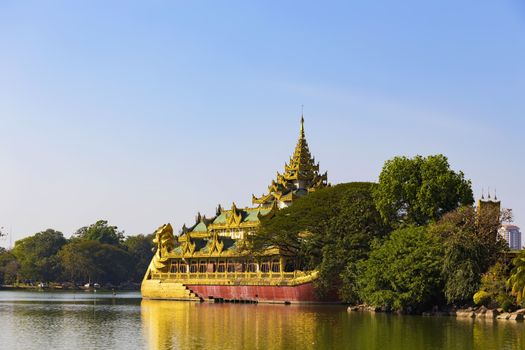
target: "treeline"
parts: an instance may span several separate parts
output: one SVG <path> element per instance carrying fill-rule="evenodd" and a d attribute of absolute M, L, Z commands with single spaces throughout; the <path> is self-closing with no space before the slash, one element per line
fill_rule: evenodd
<path fill-rule="evenodd" d="M 10 250 L 0 248 L 0 284 L 11 284 L 48 282 L 84 284 L 88 282 L 106 285 L 120 286 L 128 284 L 139 283 L 142 279 L 153 254 L 153 235 L 144 235 L 126 236 L 115 226 L 110 226 L 107 221 L 101 220 L 91 225 L 83 227 L 76 231 L 70 239 L 66 239 L 61 232 L 51 229 L 39 232 L 29 237 L 16 241 L 15 246 Z"/>
<path fill-rule="evenodd" d="M 249 238 L 253 252 L 258 253 L 274 245 L 296 259 L 296 265 L 304 270 L 318 269 L 321 277 L 316 281 L 319 294 L 336 291 L 344 302 L 355 304 L 366 304 L 386 311 L 419 312 L 438 307 L 460 306 L 474 303 L 511 308 L 521 301 L 521 293 L 525 285 L 525 274 L 517 278 L 517 268 L 513 268 L 505 257 L 507 246 L 503 240 L 498 239 L 497 230 L 501 222 L 511 220 L 510 211 L 500 211 L 498 207 L 490 205 L 482 211 L 475 207 L 471 185 L 462 172 L 451 171 L 447 158 L 442 155 L 415 158 L 397 157 L 386 162 L 380 174 L 378 183 L 354 183 L 342 184 L 317 191 L 297 201 L 291 206 L 278 212 L 274 218 L 263 221 L 257 233 Z"/>

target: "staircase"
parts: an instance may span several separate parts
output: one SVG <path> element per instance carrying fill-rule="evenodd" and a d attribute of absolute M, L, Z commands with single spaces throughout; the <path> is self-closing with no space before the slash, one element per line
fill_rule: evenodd
<path fill-rule="evenodd" d="M 199 296 L 199 295 L 189 288 L 186 285 L 182 284 L 187 292 L 190 299 L 190 300 L 203 301 L 203 298 Z"/>
<path fill-rule="evenodd" d="M 185 285 L 181 283 L 177 282 L 162 281 L 154 280 L 147 280 L 143 281 L 141 290 L 143 298 L 158 299 L 187 300 L 194 301 L 202 301 L 202 298 L 191 290 Z"/>

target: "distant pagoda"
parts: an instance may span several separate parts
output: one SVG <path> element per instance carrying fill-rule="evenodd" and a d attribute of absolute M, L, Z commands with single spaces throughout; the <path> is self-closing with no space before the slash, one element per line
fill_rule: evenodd
<path fill-rule="evenodd" d="M 289 163 L 285 164 L 284 174 L 277 173 L 276 179 L 271 182 L 267 193 L 258 198 L 252 195 L 252 203 L 257 204 L 263 207 L 271 207 L 276 203 L 279 208 L 287 207 L 296 199 L 316 190 L 328 186 L 327 179 L 327 173 L 319 174 L 319 163 L 315 164 L 315 159 L 311 155 L 305 135 L 304 128 L 304 118 L 301 116 L 301 122 L 300 135 L 296 145 L 294 153 L 290 159 Z"/>

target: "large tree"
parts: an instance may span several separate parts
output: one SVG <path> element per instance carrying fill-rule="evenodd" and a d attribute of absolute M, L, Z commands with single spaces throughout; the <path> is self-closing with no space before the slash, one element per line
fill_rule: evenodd
<path fill-rule="evenodd" d="M 60 274 L 60 265 L 58 260 L 56 254 L 65 243 L 66 245 L 66 240 L 61 232 L 49 229 L 26 238 L 16 241 L 12 253 L 16 258 L 20 265 L 19 274 L 22 279 L 26 279 L 44 281 L 51 281 L 56 279 Z"/>
<path fill-rule="evenodd" d="M 318 292 L 322 293 L 338 287 L 340 295 L 346 301 L 355 301 L 355 264 L 361 259 L 365 258 L 370 248 L 372 238 L 384 236 L 390 230 L 384 223 L 375 207 L 372 194 L 375 183 L 347 183 L 316 191 L 298 200 L 291 206 L 280 211 L 272 218 L 263 220 L 256 234 L 247 237 L 252 248 L 257 253 L 271 247 L 278 247 L 284 253 L 296 257 L 296 268 L 307 269 L 319 269 L 320 277 L 317 281 Z"/>
<path fill-rule="evenodd" d="M 14 255 L 9 251 L 1 247 L 0 248 L 0 285 L 5 284 L 11 284 L 16 282 L 18 271 L 19 266 L 17 261 Z"/>
<path fill-rule="evenodd" d="M 517 303 L 522 303 L 525 299 L 525 250 L 522 250 L 520 254 L 515 258 L 514 258 L 512 263 L 513 267 L 510 278 L 507 282 L 508 285 L 511 289 L 512 294 L 516 296 Z"/>
<path fill-rule="evenodd" d="M 132 259 L 129 253 L 123 249 L 113 245 L 101 243 L 95 240 L 76 240 L 64 246 L 59 254 L 60 260 L 64 270 L 64 274 L 66 278 L 72 281 L 85 283 L 89 281 L 93 282 L 118 284 L 122 282 L 130 280 L 130 275 L 133 268 Z"/>
<path fill-rule="evenodd" d="M 463 173 L 451 170 L 447 158 L 442 155 L 432 155 L 427 157 L 417 156 L 413 158 L 399 157 L 386 161 L 379 177 L 379 184 L 375 191 L 374 196 L 378 210 L 385 221 L 392 225 L 424 225 L 431 221 L 436 221 L 446 213 L 453 210 L 459 206 L 473 203 L 473 196 L 470 180 L 466 180 Z"/>
<path fill-rule="evenodd" d="M 133 268 L 131 276 L 134 282 L 140 282 L 143 278 L 149 264 L 153 255 L 153 251 L 152 250 L 154 246 L 153 244 L 154 234 L 146 235 L 140 234 L 133 236 L 129 236 L 124 240 L 123 244 L 127 249 L 131 256 Z"/>
<path fill-rule="evenodd" d="M 448 303 L 461 303 L 470 302 L 474 293 L 479 290 L 482 276 L 486 271 L 502 257 L 503 252 L 508 249 L 504 241 L 497 239 L 494 229 L 498 227 L 502 220 L 510 220 L 510 214 L 504 211 L 501 215 L 494 216 L 492 212 L 478 211 L 473 206 L 465 206 L 448 213 L 438 222 L 430 227 L 430 232 L 441 240 L 444 248 L 443 257 L 442 274 L 445 282 L 444 291 Z"/>
<path fill-rule="evenodd" d="M 399 310 L 406 312 L 420 311 L 440 302 L 442 281 L 441 276 L 442 254 L 442 248 L 440 240 L 427 232 L 427 227 L 409 227 L 393 231 L 387 239 L 382 242 L 376 241 L 368 259 L 359 263 L 357 270 L 358 294 L 365 303 L 378 307 L 388 311 Z"/>

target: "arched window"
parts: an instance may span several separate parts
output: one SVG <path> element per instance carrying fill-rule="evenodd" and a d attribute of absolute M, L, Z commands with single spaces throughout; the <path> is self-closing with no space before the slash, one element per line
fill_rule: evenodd
<path fill-rule="evenodd" d="M 284 270 L 286 272 L 294 272 L 295 268 L 294 260 L 288 259 L 285 261 L 285 265 Z"/>
<path fill-rule="evenodd" d="M 224 273 L 226 269 L 226 265 L 225 261 L 221 260 L 219 260 L 217 270 L 217 272 L 222 273 Z"/>
<path fill-rule="evenodd" d="M 190 273 L 196 273 L 198 270 L 198 265 L 196 261 L 192 261 L 190 265 Z"/>
<path fill-rule="evenodd" d="M 230 273 L 236 272 L 236 263 L 233 261 L 228 261 L 227 264 L 227 272 Z"/>
<path fill-rule="evenodd" d="M 248 261 L 247 268 L 247 272 L 257 272 L 257 264 L 253 261 Z"/>
<path fill-rule="evenodd" d="M 201 260 L 199 266 L 199 272 L 202 273 L 206 273 L 207 271 L 207 262 L 205 260 Z"/>
<path fill-rule="evenodd" d="M 185 264 L 181 262 L 179 265 L 179 272 L 182 273 L 186 273 L 186 264 Z"/>
<path fill-rule="evenodd" d="M 280 271 L 280 264 L 279 260 L 273 260 L 272 262 L 272 266 L 271 268 L 272 272 L 276 272 L 279 273 Z"/>
<path fill-rule="evenodd" d="M 260 268 L 261 272 L 266 273 L 268 273 L 270 270 L 269 262 L 267 261 L 265 261 L 261 263 Z"/>

